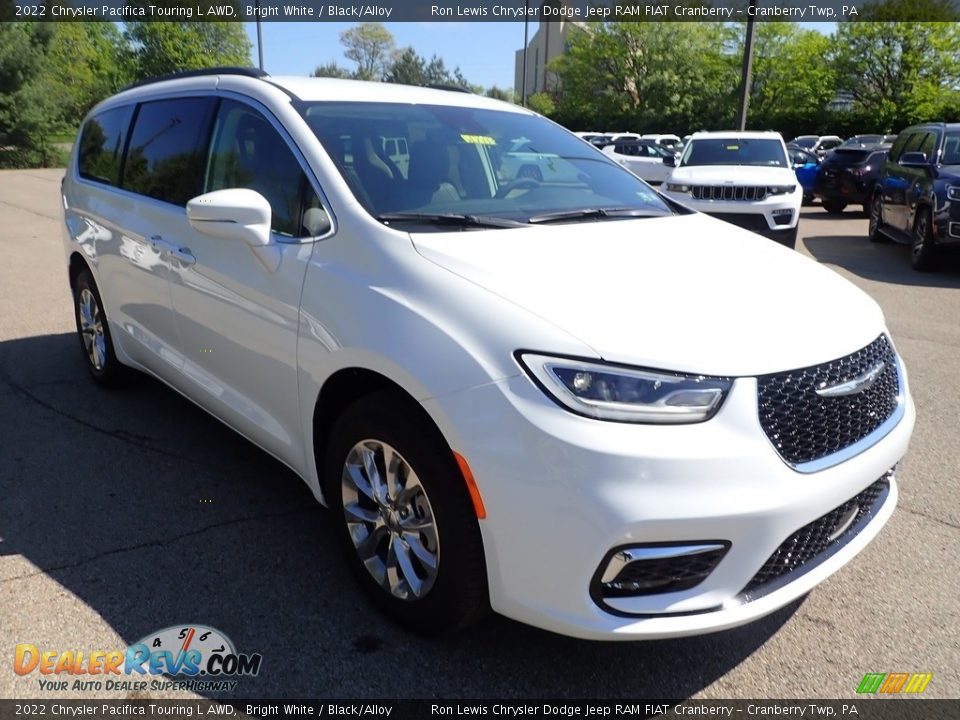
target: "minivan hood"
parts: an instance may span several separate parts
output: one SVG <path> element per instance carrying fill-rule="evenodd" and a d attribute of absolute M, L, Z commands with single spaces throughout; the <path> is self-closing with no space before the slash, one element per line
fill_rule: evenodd
<path fill-rule="evenodd" d="M 719 185 L 728 184 L 737 186 L 750 185 L 762 185 L 795 184 L 796 178 L 793 170 L 789 168 L 754 166 L 711 166 L 700 165 L 675 168 L 668 182 L 687 184 L 715 184 Z"/>
<path fill-rule="evenodd" d="M 870 297 L 834 272 L 795 251 L 721 221 L 699 214 L 648 219 L 599 221 L 515 229 L 411 234 L 415 249 L 428 260 L 512 302 L 577 338 L 605 360 L 650 368 L 723 376 L 747 376 L 808 366 L 846 355 L 872 342 L 884 329 L 883 313 Z M 515 348 L 551 352 L 549 347 L 527 348 L 519 337 Z"/>

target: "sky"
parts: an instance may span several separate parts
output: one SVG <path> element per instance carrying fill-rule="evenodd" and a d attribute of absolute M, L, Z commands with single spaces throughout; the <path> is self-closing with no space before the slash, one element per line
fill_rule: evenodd
<path fill-rule="evenodd" d="M 467 80 L 474 84 L 512 89 L 514 80 L 514 53 L 523 47 L 524 23 L 493 22 L 489 23 L 469 22 L 430 23 L 426 22 L 383 23 L 393 35 L 398 47 L 412 46 L 421 55 L 429 59 L 434 53 L 442 58 L 449 70 L 459 66 Z M 319 65 L 333 61 L 351 70 L 354 64 L 344 57 L 339 34 L 357 23 L 302 22 L 263 22 L 264 70 L 273 75 L 308 75 Z M 253 57 L 255 64 L 257 59 L 255 23 L 246 23 L 247 32 L 254 46 Z M 537 23 L 530 23 L 530 36 L 535 32 Z"/>
<path fill-rule="evenodd" d="M 506 89 L 513 89 L 515 52 L 524 46 L 524 24 L 520 22 L 395 22 L 383 24 L 393 35 L 398 47 L 412 46 L 422 56 L 428 58 L 436 53 L 450 70 L 458 66 L 469 82 L 488 88 L 493 85 Z M 354 64 L 343 56 L 343 48 L 339 41 L 339 34 L 357 23 L 301 22 L 262 22 L 265 71 L 273 75 L 309 75 L 317 66 L 333 61 L 350 70 Z M 812 28 L 830 34 L 835 27 L 833 23 L 801 23 L 801 26 Z M 256 64 L 256 23 L 245 23 L 247 32 L 254 46 L 253 59 Z M 529 33 L 532 37 L 539 23 L 530 23 Z"/>

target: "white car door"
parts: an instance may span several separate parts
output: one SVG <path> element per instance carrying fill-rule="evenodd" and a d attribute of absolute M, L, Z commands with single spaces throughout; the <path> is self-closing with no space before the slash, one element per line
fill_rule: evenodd
<path fill-rule="evenodd" d="M 614 159 L 637 176 L 644 180 L 653 184 L 659 184 L 666 180 L 672 168 L 664 164 L 663 157 L 652 145 L 640 144 L 617 144 L 604 149 L 605 153 L 611 147 L 613 152 L 608 152 Z"/>
<path fill-rule="evenodd" d="M 171 279 L 172 302 L 185 358 L 184 382 L 190 385 L 188 395 L 289 464 L 297 468 L 303 464 L 297 374 L 297 341 L 300 297 L 312 244 L 299 239 L 311 233 L 303 228 L 305 210 L 321 206 L 297 156 L 276 123 L 260 108 L 234 99 L 223 99 L 217 112 L 207 158 L 203 192 L 232 188 L 251 188 L 266 197 L 272 209 L 271 245 L 255 250 L 242 241 L 220 239 L 194 230 L 186 221 Z"/>
<path fill-rule="evenodd" d="M 195 97 L 132 104 L 95 117 L 85 125 L 80 173 L 84 186 L 83 201 L 74 208 L 82 213 L 85 230 L 74 235 L 86 254 L 95 260 L 97 278 L 116 341 L 128 357 L 169 382 L 176 382 L 182 368 L 176 324 L 171 307 L 169 284 L 171 256 L 165 252 L 161 238 L 184 221 L 184 204 L 192 193 L 191 178 L 197 177 L 197 151 L 214 103 L 207 98 Z M 99 132 L 104 138 L 104 145 L 111 145 L 116 164 L 115 170 L 102 158 L 82 157 L 98 144 L 92 136 Z M 119 165 L 130 116 L 134 116 L 122 172 Z M 71 211 L 67 213 L 68 228 L 75 225 Z"/>

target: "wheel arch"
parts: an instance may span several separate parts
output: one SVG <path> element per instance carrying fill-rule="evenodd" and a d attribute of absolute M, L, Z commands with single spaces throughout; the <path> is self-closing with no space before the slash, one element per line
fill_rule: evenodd
<path fill-rule="evenodd" d="M 311 426 L 309 437 L 312 443 L 312 458 L 318 481 L 316 492 L 321 503 L 328 504 L 323 492 L 323 469 L 325 465 L 327 448 L 331 432 L 337 419 L 348 406 L 362 398 L 380 392 L 395 392 L 410 403 L 411 408 L 417 409 L 448 447 L 449 443 L 435 420 L 411 392 L 394 380 L 379 372 L 360 366 L 340 368 L 325 380 L 314 403 Z"/>
<path fill-rule="evenodd" d="M 92 274 L 92 270 L 87 262 L 79 252 L 74 251 L 70 256 L 68 268 L 69 280 L 71 291 L 76 288 L 77 279 L 82 271 L 86 270 Z"/>

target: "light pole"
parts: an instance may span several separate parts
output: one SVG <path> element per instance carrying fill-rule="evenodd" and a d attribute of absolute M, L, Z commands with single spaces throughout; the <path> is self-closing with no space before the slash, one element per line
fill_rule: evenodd
<path fill-rule="evenodd" d="M 750 0 L 750 6 L 751 10 L 748 16 L 742 68 L 738 113 L 737 124 L 740 131 L 744 131 L 746 127 L 747 115 L 749 103 L 750 89 L 752 81 L 752 63 L 753 45 L 755 32 L 754 17 L 756 10 L 756 0 Z"/>

